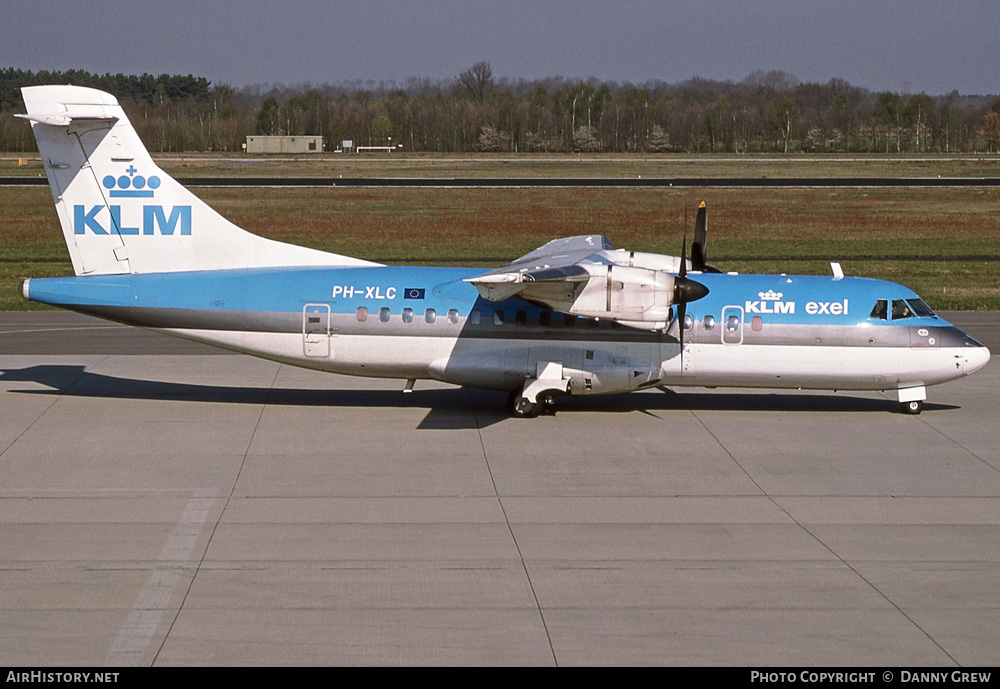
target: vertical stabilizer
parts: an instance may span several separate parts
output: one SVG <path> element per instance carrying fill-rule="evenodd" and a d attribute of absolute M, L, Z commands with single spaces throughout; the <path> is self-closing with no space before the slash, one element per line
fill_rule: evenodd
<path fill-rule="evenodd" d="M 27 113 L 39 148 L 76 275 L 167 272 L 309 265 L 378 265 L 369 262 L 279 242 L 253 235 L 229 222 L 156 166 L 115 97 L 94 89 L 72 86 L 39 86 L 22 88 Z"/>

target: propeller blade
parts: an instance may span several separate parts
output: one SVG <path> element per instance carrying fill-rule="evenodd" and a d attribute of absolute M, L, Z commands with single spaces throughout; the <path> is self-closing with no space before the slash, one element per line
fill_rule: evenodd
<path fill-rule="evenodd" d="M 678 305 L 678 334 L 680 350 L 680 357 L 681 367 L 683 371 L 684 346 L 684 336 L 686 313 L 686 302 L 681 301 Z"/>
<path fill-rule="evenodd" d="M 681 256 L 679 275 L 681 278 L 685 278 L 687 271 L 686 248 L 686 232 L 685 230 L 683 237 L 682 249 Z"/>
<path fill-rule="evenodd" d="M 692 245 L 691 261 L 693 270 L 703 272 L 707 269 L 706 259 L 707 223 L 707 209 L 706 204 L 703 200 L 699 206 L 696 218 L 694 239 Z"/>
<path fill-rule="evenodd" d="M 683 370 L 684 338 L 686 315 L 686 306 L 688 302 L 695 301 L 704 297 L 709 293 L 709 289 L 703 284 L 691 279 L 687 278 L 686 235 L 686 230 L 683 239 L 679 274 L 674 279 L 673 303 L 677 304 L 678 309 L 677 314 L 678 336 L 680 348 L 680 362 Z M 700 208 L 699 215 L 704 209 L 704 202 Z"/>
<path fill-rule="evenodd" d="M 674 280 L 673 303 L 677 304 L 677 328 L 679 344 L 679 352 L 681 369 L 683 372 L 684 354 L 684 326 L 686 315 L 686 288 L 689 281 L 686 277 L 687 270 L 686 249 L 686 223 L 685 223 L 680 260 L 680 269 L 678 275 Z"/>

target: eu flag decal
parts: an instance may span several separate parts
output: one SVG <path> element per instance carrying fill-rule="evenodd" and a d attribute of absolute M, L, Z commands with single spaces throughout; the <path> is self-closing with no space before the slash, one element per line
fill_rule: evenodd
<path fill-rule="evenodd" d="M 404 288 L 404 299 L 425 299 L 425 288 Z"/>

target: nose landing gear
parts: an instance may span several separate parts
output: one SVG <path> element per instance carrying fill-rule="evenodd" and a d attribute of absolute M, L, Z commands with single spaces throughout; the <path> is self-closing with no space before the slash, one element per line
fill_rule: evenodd
<path fill-rule="evenodd" d="M 926 391 L 924 386 L 916 386 L 918 387 L 904 388 L 899 389 L 897 393 L 902 412 L 911 415 L 916 415 L 921 413 L 926 397 Z"/>

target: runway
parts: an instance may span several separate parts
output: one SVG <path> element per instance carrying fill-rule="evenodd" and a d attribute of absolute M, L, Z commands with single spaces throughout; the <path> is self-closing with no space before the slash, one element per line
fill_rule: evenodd
<path fill-rule="evenodd" d="M 503 395 L 419 381 L 413 394 L 402 395 L 402 383 L 314 373 L 61 312 L 0 313 L 0 665 L 505 665 L 994 666 L 1000 652 L 1000 423 L 1000 361 L 965 379 L 933 388 L 921 416 L 903 416 L 891 394 L 684 389 L 567 400 L 555 416 L 510 420 Z M 942 314 L 999 353 L 1000 313 Z"/>
<path fill-rule="evenodd" d="M 900 187 L 920 188 L 933 187 L 981 187 L 1000 186 L 1000 178 L 992 177 L 784 177 L 707 177 L 693 178 L 671 177 L 570 177 L 557 178 L 539 177 L 510 177 L 494 178 L 472 177 L 348 177 L 207 177 L 178 177 L 177 182 L 186 187 L 347 187 L 499 188 L 556 187 L 618 187 L 781 188 L 877 188 Z M 0 186 L 43 186 L 49 184 L 44 177 L 7 177 L 0 177 Z"/>

